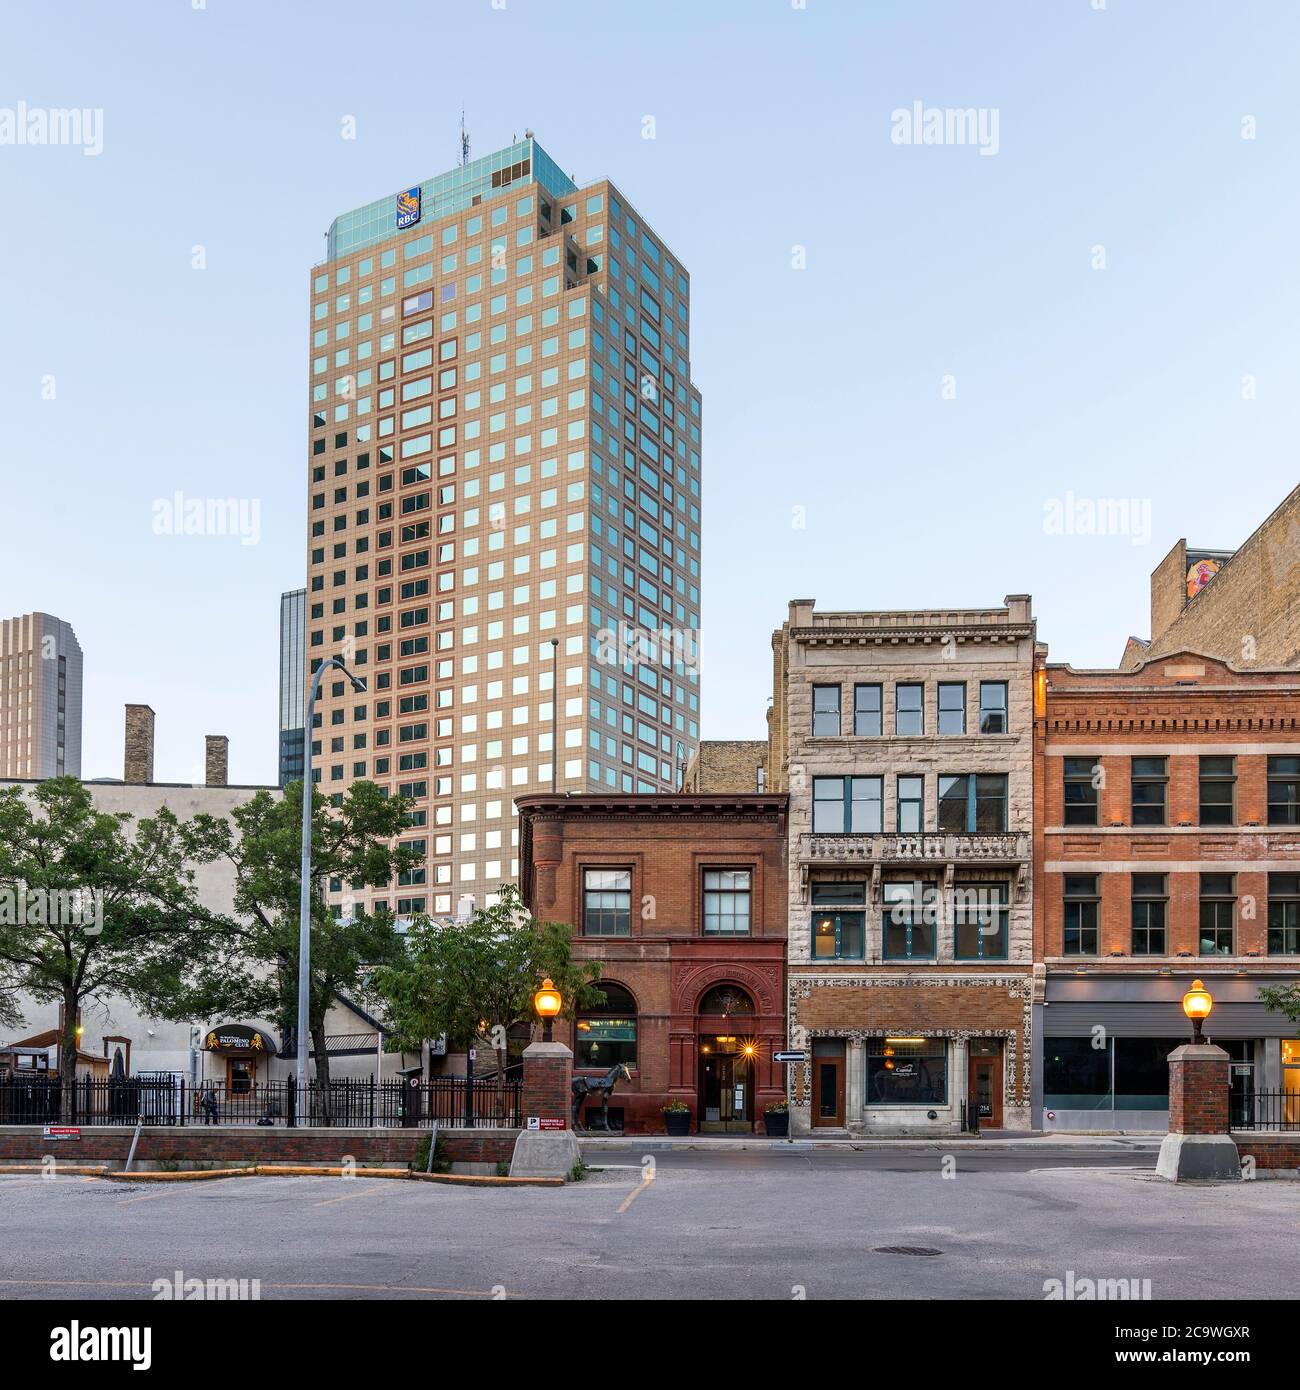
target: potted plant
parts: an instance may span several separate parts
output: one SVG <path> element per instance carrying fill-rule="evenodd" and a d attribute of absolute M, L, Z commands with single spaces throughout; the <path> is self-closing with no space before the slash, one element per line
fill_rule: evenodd
<path fill-rule="evenodd" d="M 764 1122 L 767 1135 L 774 1137 L 787 1137 L 789 1132 L 789 1114 L 788 1103 L 785 1099 L 767 1104 L 764 1108 Z"/>
<path fill-rule="evenodd" d="M 677 1137 L 683 1137 L 689 1134 L 691 1116 L 689 1106 L 683 1100 L 674 1100 L 660 1108 L 664 1117 L 667 1135 Z"/>

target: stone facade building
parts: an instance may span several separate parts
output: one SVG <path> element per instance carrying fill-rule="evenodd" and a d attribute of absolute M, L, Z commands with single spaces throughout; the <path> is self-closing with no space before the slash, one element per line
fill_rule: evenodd
<path fill-rule="evenodd" d="M 808 1053 L 794 1075 L 793 1131 L 953 1133 L 976 1116 L 989 1128 L 1027 1129 L 1030 1124 L 1032 928 L 1032 682 L 1036 630 L 1028 596 L 1011 596 L 1001 608 L 879 612 L 816 612 L 813 601 L 792 601 L 787 622 L 773 635 L 775 684 L 768 763 L 769 786 L 789 793 L 788 1001 L 790 1046 Z"/>
<path fill-rule="evenodd" d="M 785 1068 L 772 1059 L 785 1043 L 786 797 L 751 793 L 731 795 L 535 795 L 518 798 L 523 898 L 536 917 L 573 925 L 577 958 L 600 960 L 604 1005 L 580 1013 L 573 1024 L 557 1019 L 554 1036 L 573 1047 L 575 1076 L 597 1077 L 625 1063 L 632 1081 L 619 1079 L 610 1103 L 611 1125 L 633 1133 L 664 1130 L 663 1105 L 679 1101 L 689 1108 L 692 1130 L 708 1133 L 762 1133 L 764 1107 L 785 1100 Z"/>
<path fill-rule="evenodd" d="M 1189 649 L 1148 657 L 1127 670 L 1080 670 L 1048 662 L 1041 647 L 1036 682 L 1035 955 L 1043 975 L 1036 1013 L 1043 1042 L 1042 1094 L 1034 1102 L 1044 1129 L 1164 1129 L 1168 1112 L 1168 1053 L 1188 1037 L 1180 1000 L 1194 978 L 1201 978 L 1217 1001 L 1205 1033 L 1229 1052 L 1234 1123 L 1254 1106 L 1266 1103 L 1300 1121 L 1300 1028 L 1258 1002 L 1260 984 L 1287 984 L 1300 978 L 1300 671 L 1257 665 L 1248 669 Z M 1231 575 L 1245 547 L 1192 603 L 1197 608 Z"/>

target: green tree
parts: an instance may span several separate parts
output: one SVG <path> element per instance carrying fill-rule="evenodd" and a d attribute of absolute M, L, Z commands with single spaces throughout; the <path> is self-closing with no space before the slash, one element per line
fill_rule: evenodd
<path fill-rule="evenodd" d="M 22 989 L 41 1003 L 61 1002 L 64 1020 L 59 1059 L 64 1121 L 72 1119 L 78 1036 L 78 1014 L 84 999 L 109 996 L 123 997 L 146 1013 L 175 1018 L 177 1004 L 224 923 L 200 905 L 193 885 L 193 866 L 212 858 L 194 822 L 181 823 L 166 807 L 134 824 L 131 814 L 97 811 L 86 787 L 76 778 L 62 777 L 40 783 L 28 793 L 18 786 L 0 790 L 0 964 L 7 990 Z"/>
<path fill-rule="evenodd" d="M 297 1017 L 300 904 L 302 782 L 293 782 L 279 798 L 264 790 L 234 809 L 229 820 L 202 816 L 195 819 L 207 853 L 233 866 L 235 919 L 204 965 L 185 1002 L 191 1017 L 234 1012 L 276 1020 L 285 1033 L 295 1030 Z M 416 852 L 391 843 L 407 828 L 407 801 L 386 797 L 372 781 L 353 781 L 337 808 L 313 788 L 311 925 L 308 1018 L 325 1120 L 330 1119 L 330 1068 L 326 1040 L 326 1016 L 339 995 L 365 995 L 370 969 L 401 958 L 401 936 L 390 912 L 353 909 L 337 917 L 324 897 L 327 881 L 338 878 L 351 889 L 389 886 L 395 875 L 417 863 Z"/>
<path fill-rule="evenodd" d="M 1277 986 L 1260 986 L 1259 991 L 1259 998 L 1269 1011 L 1281 1012 L 1291 1023 L 1300 1023 L 1300 984 L 1290 983 Z"/>
<path fill-rule="evenodd" d="M 449 1047 L 468 1047 L 483 1037 L 496 1048 L 498 1084 L 503 1080 L 505 1035 L 513 1025 L 536 1022 L 532 997 L 543 979 L 549 977 L 562 993 L 565 1017 L 572 1018 L 577 1009 L 603 1002 L 604 996 L 595 983 L 601 971 L 598 961 L 576 962 L 572 955 L 573 928 L 563 923 L 540 922 L 528 913 L 515 886 L 503 885 L 497 903 L 480 909 L 465 923 L 419 917 L 408 930 L 401 960 L 375 972 L 375 987 L 384 998 L 394 1041 L 403 1048 L 417 1051 L 423 1041 L 446 1036 Z"/>

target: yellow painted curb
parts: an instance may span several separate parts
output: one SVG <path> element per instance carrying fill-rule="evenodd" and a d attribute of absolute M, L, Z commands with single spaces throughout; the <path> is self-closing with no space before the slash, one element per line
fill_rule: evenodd
<path fill-rule="evenodd" d="M 58 1162 L 54 1172 L 61 1174 L 80 1175 L 102 1175 L 108 1172 L 107 1165 L 81 1165 Z M 48 1171 L 44 1165 L 28 1164 L 17 1164 L 13 1165 L 0 1165 L 0 1176 L 11 1173 L 43 1173 Z"/>
<path fill-rule="evenodd" d="M 165 1182 L 210 1180 L 255 1175 L 257 1170 L 253 1167 L 228 1169 L 181 1171 L 141 1171 L 137 1172 L 105 1171 L 99 1175 L 112 1180 L 132 1182 Z"/>
<path fill-rule="evenodd" d="M 340 1177 L 348 1173 L 355 1177 L 376 1178 L 404 1178 L 409 1175 L 405 1168 L 383 1168 L 359 1167 L 346 1170 L 340 1166 L 270 1165 L 257 1165 L 254 1171 L 261 1176 L 323 1176 Z"/>

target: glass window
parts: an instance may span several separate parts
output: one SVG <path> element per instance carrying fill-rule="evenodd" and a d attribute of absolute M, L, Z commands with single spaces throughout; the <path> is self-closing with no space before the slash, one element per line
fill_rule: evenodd
<path fill-rule="evenodd" d="M 834 834 L 850 833 L 875 834 L 881 831 L 882 778 L 878 777 L 838 778 L 815 777 L 813 781 L 813 833 Z"/>
<path fill-rule="evenodd" d="M 1002 833 L 1006 827 L 1007 775 L 1003 774 L 961 774 L 939 777 L 939 830 L 951 833 Z"/>
<path fill-rule="evenodd" d="M 1267 765 L 1268 785 L 1268 823 L 1278 825 L 1300 825 L 1300 757 L 1286 756 L 1269 756 Z"/>
<path fill-rule="evenodd" d="M 896 701 L 895 722 L 895 733 L 900 736 L 920 735 L 924 733 L 923 704 L 923 685 L 916 683 L 900 683 L 895 688 Z"/>
<path fill-rule="evenodd" d="M 865 883 L 813 883 L 812 888 L 812 954 L 814 960 L 862 959 L 864 955 L 865 928 Z"/>
<path fill-rule="evenodd" d="M 583 909 L 583 934 L 589 936 L 631 936 L 631 871 L 626 869 L 586 869 L 583 874 L 584 886 Z"/>
<path fill-rule="evenodd" d="M 980 714 L 979 733 L 984 734 L 1002 734 L 1008 732 L 1008 688 L 1006 682 L 985 682 L 980 682 Z"/>
<path fill-rule="evenodd" d="M 1234 950 L 1235 906 L 1236 902 L 1235 875 L 1230 873 L 1200 874 L 1199 937 L 1199 954 L 1204 955 L 1232 955 Z"/>
<path fill-rule="evenodd" d="M 935 954 L 935 926 L 937 911 L 937 890 L 933 883 L 886 883 L 883 887 L 883 942 L 885 959 L 933 959 Z"/>
<path fill-rule="evenodd" d="M 966 719 L 965 704 L 966 688 L 964 683 L 939 683 L 938 688 L 938 732 L 942 735 L 964 734 L 966 730 Z"/>
<path fill-rule="evenodd" d="M 619 985 L 601 981 L 598 986 L 606 998 L 604 1003 L 579 1011 L 575 1025 L 574 1066 L 604 1070 L 621 1063 L 633 1068 L 636 1064 L 637 1020 L 635 1003 L 630 993 Z"/>
<path fill-rule="evenodd" d="M 1064 768 L 1064 803 L 1063 824 L 1068 825 L 1098 825 L 1098 793 L 1101 776 L 1100 763 L 1094 758 L 1064 758 L 1063 762 Z"/>
<path fill-rule="evenodd" d="M 854 735 L 861 737 L 879 737 L 882 732 L 882 715 L 881 686 L 877 684 L 862 684 L 854 686 Z"/>
<path fill-rule="evenodd" d="M 954 887 L 954 918 L 955 954 L 958 959 L 1006 959 L 1008 954 L 1009 892 L 1006 883 L 960 883 Z"/>
<path fill-rule="evenodd" d="M 839 736 L 841 731 L 840 712 L 840 687 L 836 685 L 814 685 L 813 690 L 813 711 L 812 732 L 815 737 Z"/>
<path fill-rule="evenodd" d="M 1093 1037 L 1045 1038 L 1043 1070 L 1044 1108 L 1060 1110 L 1110 1110 L 1112 1106 L 1111 1081 L 1111 1063 L 1109 1039 L 1105 1039 L 1102 1046 L 1095 1046 Z"/>
<path fill-rule="evenodd" d="M 1063 926 L 1064 930 L 1063 951 L 1065 955 L 1096 955 L 1098 951 L 1098 918 L 1099 896 L 1097 875 L 1064 875 Z"/>
<path fill-rule="evenodd" d="M 1199 821 L 1202 826 L 1229 826 L 1235 824 L 1235 758 L 1230 756 L 1208 756 L 1199 758 Z"/>
<path fill-rule="evenodd" d="M 900 776 L 897 780 L 897 802 L 896 825 L 899 833 L 919 833 L 924 829 L 923 814 L 923 800 L 924 778 L 917 776 Z"/>
<path fill-rule="evenodd" d="M 1133 757 L 1131 763 L 1132 825 L 1166 825 L 1167 771 L 1167 760 L 1162 757 Z"/>
<path fill-rule="evenodd" d="M 1166 918 L 1167 900 L 1166 879 L 1163 874 L 1133 874 L 1131 883 L 1132 895 L 1132 952 L 1133 956 L 1166 954 Z"/>
<path fill-rule="evenodd" d="M 703 909 L 705 935 L 748 935 L 750 931 L 751 893 L 751 870 L 706 870 L 704 874 Z"/>
<path fill-rule="evenodd" d="M 1270 873 L 1268 877 L 1268 954 L 1273 955 L 1300 955 L 1300 874 L 1284 873 Z"/>
<path fill-rule="evenodd" d="M 947 1041 L 935 1038 L 884 1037 L 866 1039 L 866 1105 L 943 1105 L 947 1103 Z"/>

